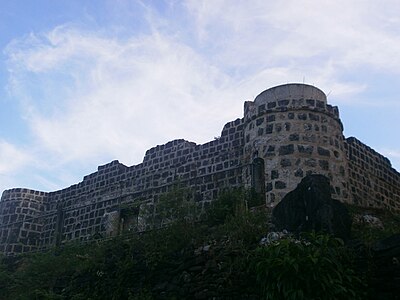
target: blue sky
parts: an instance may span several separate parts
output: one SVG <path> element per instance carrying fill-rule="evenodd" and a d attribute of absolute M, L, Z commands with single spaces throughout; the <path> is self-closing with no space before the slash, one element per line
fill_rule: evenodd
<path fill-rule="evenodd" d="M 325 91 L 331 104 L 339 106 L 346 137 L 355 136 L 390 159 L 395 169 L 400 170 L 400 136 L 399 131 L 400 102 L 398 91 L 400 82 L 400 1 L 336 1 L 194 0 L 183 1 L 65 0 L 52 1 L 44 0 L 0 0 L 0 190 L 18 186 L 47 191 L 69 186 L 82 180 L 83 176 L 96 171 L 97 166 L 116 159 L 127 165 L 140 164 L 147 148 L 181 137 L 201 144 L 219 135 L 225 123 L 243 115 L 243 101 L 252 99 L 265 89 L 288 82 L 303 82 L 314 85 Z"/>

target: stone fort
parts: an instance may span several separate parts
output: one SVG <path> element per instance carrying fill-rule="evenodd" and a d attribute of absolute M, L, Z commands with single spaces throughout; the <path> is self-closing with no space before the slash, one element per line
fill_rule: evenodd
<path fill-rule="evenodd" d="M 115 161 L 99 167 L 96 173 L 85 176 L 81 182 L 64 189 L 52 192 L 45 192 L 22 188 L 9 189 L 3 192 L 0 204 L 0 252 L 10 254 L 42 250 L 74 240 L 83 241 L 99 237 L 112 236 L 127 230 L 146 230 L 146 215 L 154 209 L 161 195 L 171 190 L 177 181 L 182 186 L 186 186 L 197 205 L 202 208 L 211 202 L 224 189 L 238 187 L 252 188 L 264 198 L 267 206 L 273 207 L 308 174 L 323 174 L 330 179 L 332 197 L 341 201 L 365 207 L 382 208 L 393 211 L 400 211 L 400 175 L 391 165 L 389 160 L 354 137 L 345 138 L 338 108 L 328 104 L 326 95 L 319 88 L 304 84 L 285 84 L 265 90 L 252 101 L 244 102 L 244 116 L 226 124 L 222 130 L 221 136 L 207 143 L 199 145 L 185 140 L 174 140 L 147 150 L 142 163 L 129 167 Z M 124 207 L 132 207 L 130 214 L 124 214 Z"/>

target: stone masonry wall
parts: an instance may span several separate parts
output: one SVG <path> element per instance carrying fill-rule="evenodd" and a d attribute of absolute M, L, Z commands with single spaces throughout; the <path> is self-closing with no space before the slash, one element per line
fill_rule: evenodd
<path fill-rule="evenodd" d="M 348 201 L 347 172 L 347 162 L 344 147 L 343 127 L 339 117 L 338 108 L 327 104 L 326 97 L 323 92 L 312 86 L 301 84 L 290 84 L 272 88 L 260 94 L 254 101 L 245 103 L 245 153 L 254 157 L 261 157 L 265 162 L 265 176 L 266 200 L 268 205 L 273 206 L 277 203 L 290 191 L 294 189 L 304 176 L 311 174 L 323 174 L 330 178 L 332 190 L 332 197 L 344 201 Z"/>
<path fill-rule="evenodd" d="M 46 193 L 27 189 L 18 188 L 5 191 L 4 192 L 1 199 L 0 206 L 0 252 L 10 253 L 17 252 L 28 252 L 37 250 L 40 243 L 40 237 L 42 230 L 42 224 L 40 216 L 44 210 L 44 200 L 48 194 Z"/>
<path fill-rule="evenodd" d="M 368 207 L 382 208 L 394 211 L 400 211 L 400 174 L 394 169 L 393 169 L 389 160 L 355 138 L 351 137 L 346 139 L 346 150 L 349 163 L 349 181 L 350 191 L 352 195 L 353 202 L 358 205 Z"/>
<path fill-rule="evenodd" d="M 315 87 L 302 84 L 288 84 L 269 89 L 244 105 L 244 117 L 228 123 L 224 126 L 220 137 L 201 145 L 183 140 L 175 140 L 152 148 L 147 151 L 142 163 L 129 167 L 115 161 L 99 167 L 96 173 L 85 176 L 82 182 L 61 190 L 48 193 L 19 188 L 4 191 L 0 203 L 0 252 L 8 254 L 35 251 L 58 245 L 74 240 L 83 241 L 95 238 L 114 236 L 122 232 L 146 230 L 154 226 L 158 203 L 161 195 L 172 190 L 177 184 L 187 187 L 191 197 L 202 211 L 223 189 L 235 187 L 252 188 L 266 198 L 266 205 L 274 206 L 308 174 L 324 174 L 330 178 L 333 198 L 363 206 L 382 207 L 393 210 L 400 210 L 400 174 L 392 168 L 388 160 L 354 138 L 344 139 L 338 108 L 328 104 L 324 93 Z"/>
<path fill-rule="evenodd" d="M 242 162 L 243 152 L 243 124 L 241 118 L 226 124 L 219 138 L 200 146 L 184 140 L 175 140 L 163 145 L 152 148 L 146 152 L 143 163 L 130 167 L 125 166 L 117 161 L 99 167 L 97 172 L 84 177 L 83 181 L 63 190 L 47 193 L 18 189 L 4 192 L 0 203 L 1 219 L 0 227 L 1 251 L 8 252 L 27 252 L 45 248 L 72 240 L 86 240 L 96 237 L 105 237 L 117 234 L 122 230 L 146 230 L 150 225 L 141 217 L 152 212 L 161 194 L 168 192 L 177 183 L 189 187 L 193 197 L 201 208 L 205 206 L 217 196 L 222 188 L 243 186 L 242 174 L 244 166 Z M 137 213 L 128 220 L 121 220 L 120 207 L 126 204 L 137 208 Z M 32 196 L 38 193 L 42 196 L 39 208 Z M 25 205 L 38 209 L 33 212 L 19 209 Z M 36 224 L 27 226 L 22 220 L 34 215 L 35 219 L 29 218 L 30 222 Z M 27 233 L 33 239 L 23 239 Z"/>

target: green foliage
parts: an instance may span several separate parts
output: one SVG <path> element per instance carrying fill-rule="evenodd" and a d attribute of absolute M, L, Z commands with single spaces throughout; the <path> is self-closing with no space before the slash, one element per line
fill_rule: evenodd
<path fill-rule="evenodd" d="M 235 188 L 237 189 L 226 190 L 221 193 L 218 198 L 210 204 L 210 207 L 207 211 L 206 215 L 207 223 L 211 226 L 219 225 L 224 224 L 227 219 L 241 214 L 248 211 L 249 207 L 252 207 L 260 204 L 260 197 L 254 191 L 241 188 Z"/>
<path fill-rule="evenodd" d="M 251 211 L 242 211 L 241 213 L 237 213 L 233 216 L 228 216 L 223 224 L 219 226 L 218 230 L 220 234 L 226 236 L 231 240 L 237 243 L 239 242 L 251 247 L 259 243 L 261 237 L 266 233 L 267 224 L 267 220 L 265 211 L 261 210 L 262 211 L 249 212 Z"/>
<path fill-rule="evenodd" d="M 152 300 L 154 299 L 151 292 L 147 289 L 144 289 L 139 292 L 138 293 L 129 295 L 129 296 L 128 300 Z"/>
<path fill-rule="evenodd" d="M 81 252 L 82 246 L 72 244 L 60 251 L 53 253 L 37 253 L 26 255 L 20 258 L 16 269 L 9 278 L 10 283 L 7 289 L 11 299 L 64 299 L 60 294 L 61 290 L 68 284 L 70 278 L 79 273 L 82 269 L 86 267 L 85 262 L 81 257 Z"/>
<path fill-rule="evenodd" d="M 218 199 L 210 204 L 210 207 L 207 212 L 207 221 L 211 226 L 223 224 L 228 216 L 234 215 L 235 211 L 240 205 L 242 201 L 241 195 L 239 193 L 229 192 L 223 192 Z"/>
<path fill-rule="evenodd" d="M 155 214 L 160 220 L 160 227 L 176 222 L 180 222 L 184 221 L 189 222 L 195 222 L 197 215 L 197 207 L 194 201 L 189 189 L 179 187 L 179 183 L 175 184 L 172 189 L 172 190 L 160 196 L 160 198 L 156 206 Z"/>
<path fill-rule="evenodd" d="M 348 251 L 345 249 L 341 240 L 325 235 L 310 234 L 305 239 L 299 240 L 289 238 L 281 239 L 269 245 L 260 247 L 255 251 L 251 266 L 256 274 L 258 283 L 265 299 L 363 299 L 362 291 L 363 285 L 361 280 L 352 269 Z"/>
<path fill-rule="evenodd" d="M 255 206 L 259 200 L 255 194 L 243 189 L 237 189 L 224 192 L 218 200 L 214 201 L 200 219 L 197 205 L 191 199 L 191 191 L 176 188 L 159 199 L 152 214 L 160 220 L 154 230 L 115 238 L 108 241 L 94 241 L 90 244 L 69 245 L 53 252 L 32 254 L 21 256 L 12 261 L 0 258 L 0 299 L 58 299 L 87 300 L 116 299 L 139 300 L 196 298 L 190 293 L 214 290 L 215 294 L 204 294 L 202 298 L 236 299 L 361 299 L 360 293 L 361 281 L 352 270 L 351 257 L 340 241 L 328 236 L 312 235 L 300 240 L 284 239 L 268 246 L 259 246 L 259 240 L 266 234 L 268 217 L 266 210 L 250 211 L 248 207 Z M 125 207 L 126 215 L 131 213 L 134 207 Z M 161 289 L 164 294 L 160 296 Z"/>
<path fill-rule="evenodd" d="M 247 203 L 247 207 L 250 208 L 262 206 L 265 206 L 265 195 L 261 195 L 260 193 L 257 193 L 253 188 L 249 190 L 245 190 L 246 197 L 245 198 L 245 199 Z"/>
<path fill-rule="evenodd" d="M 12 275 L 12 270 L 10 270 L 10 268 L 12 264 L 11 263 L 6 257 L 0 256 L 0 299 L 5 299 L 9 297 L 9 293 L 8 289 L 12 283 L 11 277 Z"/>
<path fill-rule="evenodd" d="M 386 238 L 394 234 L 398 234 L 400 231 L 400 215 L 391 212 L 386 210 L 373 208 L 365 208 L 352 205 L 347 205 L 348 210 L 353 218 L 352 231 L 352 235 L 356 238 L 361 240 L 369 246 L 377 240 Z M 358 220 L 361 216 L 367 214 L 377 217 L 382 221 L 383 228 L 361 222 Z"/>
<path fill-rule="evenodd" d="M 129 204 L 123 203 L 125 204 L 120 205 L 120 210 L 121 218 L 127 218 L 132 216 L 136 216 L 137 215 L 139 210 L 139 206 L 136 204 Z"/>

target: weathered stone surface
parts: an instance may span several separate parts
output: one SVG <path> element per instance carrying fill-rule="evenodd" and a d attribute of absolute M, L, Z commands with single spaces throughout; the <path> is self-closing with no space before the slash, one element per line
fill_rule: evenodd
<path fill-rule="evenodd" d="M 305 113 L 301 113 L 299 114 L 298 115 L 298 119 L 301 120 L 307 120 L 307 114 Z"/>
<path fill-rule="evenodd" d="M 279 178 L 279 171 L 277 170 L 272 170 L 271 173 L 271 179 L 275 179 Z"/>
<path fill-rule="evenodd" d="M 269 134 L 273 132 L 273 124 L 268 125 L 266 127 L 266 132 L 265 130 L 266 134 Z"/>
<path fill-rule="evenodd" d="M 281 106 L 287 106 L 288 105 L 290 101 L 288 100 L 280 100 L 279 102 L 278 100 L 278 105 Z"/>
<path fill-rule="evenodd" d="M 286 188 L 286 183 L 282 181 L 276 181 L 275 184 L 275 188 L 278 189 L 282 189 Z"/>
<path fill-rule="evenodd" d="M 329 162 L 325 160 L 319 160 L 319 165 L 321 169 L 326 171 L 329 170 Z"/>
<path fill-rule="evenodd" d="M 357 205 L 368 207 L 368 206 L 400 211 L 400 175 L 391 165 L 388 159 L 353 137 L 346 138 L 346 143 L 349 167 L 349 178 L 352 185 L 350 190 L 352 197 Z"/>
<path fill-rule="evenodd" d="M 317 164 L 315 159 L 313 158 L 309 158 L 311 159 L 306 159 L 304 163 L 305 165 L 305 166 L 313 168 L 314 166 L 315 168 Z"/>
<path fill-rule="evenodd" d="M 309 145 L 297 145 L 299 153 L 312 154 L 313 152 L 314 147 Z"/>
<path fill-rule="evenodd" d="M 290 167 L 292 164 L 290 159 L 285 158 L 283 159 L 282 159 L 280 164 L 282 168 Z"/>
<path fill-rule="evenodd" d="M 152 226 L 145 217 L 155 211 L 160 198 L 178 182 L 189 190 L 200 209 L 206 209 L 210 202 L 218 196 L 221 190 L 234 187 L 253 187 L 256 183 L 260 191 L 265 191 L 266 205 L 273 207 L 290 191 L 294 189 L 304 175 L 320 173 L 330 178 L 332 198 L 338 200 L 368 207 L 376 207 L 400 211 L 400 174 L 392 168 L 389 160 L 355 138 L 345 138 L 337 107 L 329 105 L 325 94 L 316 87 L 303 84 L 288 84 L 268 89 L 251 101 L 244 102 L 244 116 L 225 124 L 220 135 L 213 140 L 204 144 L 197 144 L 180 139 L 148 149 L 142 163 L 128 167 L 116 161 L 99 167 L 97 171 L 84 177 L 82 181 L 64 189 L 48 193 L 20 188 L 4 191 L 0 203 L 0 252 L 7 253 L 36 251 L 74 240 L 86 241 L 98 237 L 113 235 L 116 230 L 149 230 Z M 110 212 L 119 211 L 120 207 L 128 204 L 136 207 L 138 212 L 126 218 L 121 215 L 116 221 L 117 226 L 107 226 Z M 270 173 L 273 169 L 279 171 L 279 178 L 271 178 Z M 263 161 L 256 169 L 253 162 L 256 157 Z"/>
<path fill-rule="evenodd" d="M 288 144 L 290 145 L 280 146 L 279 151 L 279 155 L 288 155 L 293 153 L 294 151 L 294 145 L 292 144 Z"/>
<path fill-rule="evenodd" d="M 310 120 L 315 121 L 319 121 L 319 116 L 315 114 L 311 113 L 309 113 L 309 116 Z"/>
<path fill-rule="evenodd" d="M 329 150 L 326 149 L 321 147 L 318 147 L 318 154 L 322 156 L 328 156 L 329 158 L 330 154 Z"/>
<path fill-rule="evenodd" d="M 270 122 L 274 122 L 275 120 L 275 115 L 271 115 L 267 116 L 267 122 L 269 123 Z"/>
<path fill-rule="evenodd" d="M 278 231 L 285 230 L 297 233 L 311 231 L 319 231 L 333 234 L 345 240 L 349 238 L 350 234 L 351 220 L 349 215 L 345 206 L 338 201 L 332 199 L 331 196 L 329 180 L 327 177 L 320 175 L 309 175 L 302 179 L 296 189 L 288 193 L 276 206 L 273 210 L 273 223 Z"/>
<path fill-rule="evenodd" d="M 295 176 L 297 177 L 301 177 L 302 178 L 304 173 L 302 169 L 297 169 L 295 172 Z"/>

